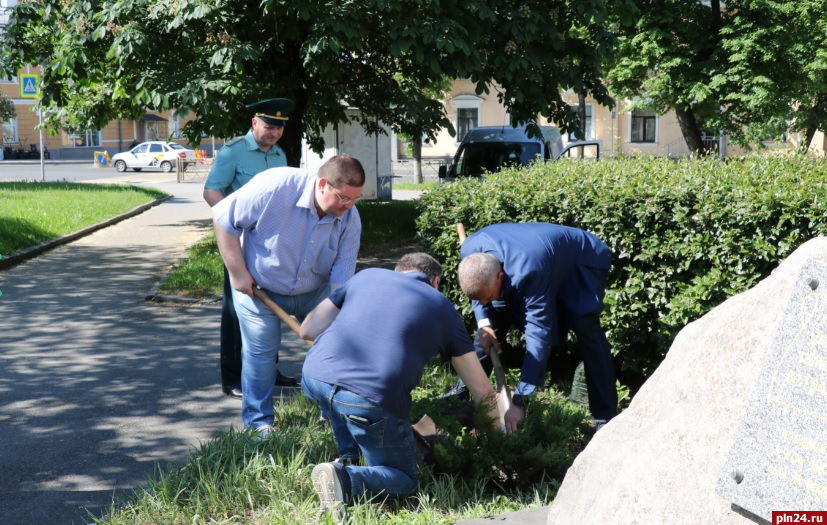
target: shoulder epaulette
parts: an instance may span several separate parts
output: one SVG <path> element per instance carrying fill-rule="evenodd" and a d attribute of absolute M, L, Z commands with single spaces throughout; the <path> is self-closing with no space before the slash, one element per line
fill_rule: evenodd
<path fill-rule="evenodd" d="M 237 137 L 225 143 L 224 146 L 232 146 L 232 145 L 244 140 L 244 136 L 239 136 L 241 137 Z"/>

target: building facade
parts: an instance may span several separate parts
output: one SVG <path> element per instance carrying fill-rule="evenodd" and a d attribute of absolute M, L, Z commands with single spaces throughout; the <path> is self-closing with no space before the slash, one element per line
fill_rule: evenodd
<path fill-rule="evenodd" d="M 610 109 L 586 98 L 586 140 L 598 141 L 601 146 L 601 156 L 642 155 L 681 157 L 690 153 L 682 134 L 675 113 L 671 111 L 663 115 L 657 115 L 652 111 L 635 109 L 630 111 L 631 100 L 616 99 L 616 107 Z M 451 158 L 468 129 L 479 126 L 510 126 L 510 116 L 497 99 L 496 90 L 492 89 L 488 94 L 476 95 L 474 83 L 469 80 L 456 80 L 443 101 L 448 116 L 458 133 L 453 138 L 445 128 L 437 134 L 436 140 L 423 144 L 422 157 Z M 744 149 L 729 143 L 728 138 L 709 131 L 703 136 L 708 146 L 713 148 L 722 156 L 740 156 L 746 153 Z M 801 134 L 790 134 L 787 142 L 768 141 L 763 144 L 771 151 L 793 151 L 801 141 Z M 815 155 L 824 155 L 827 144 L 824 133 L 819 130 L 814 138 L 810 150 Z M 570 91 L 563 94 L 564 100 L 576 108 L 578 103 L 578 96 Z M 549 125 L 553 123 L 541 118 L 538 124 Z M 564 135 L 564 143 L 572 141 L 574 137 Z M 404 154 L 404 146 L 399 150 Z"/>
<path fill-rule="evenodd" d="M 45 158 L 56 160 L 92 160 L 95 151 L 105 151 L 111 155 L 128 150 L 137 143 L 152 140 L 170 140 L 190 148 L 189 143 L 181 137 L 180 131 L 187 122 L 172 111 L 161 113 L 147 111 L 145 116 L 137 120 L 116 120 L 99 129 L 70 132 L 64 129 L 53 135 L 38 130 L 41 119 L 35 108 L 37 97 L 30 97 L 28 92 L 32 90 L 32 84 L 40 79 L 40 70 L 35 67 L 29 66 L 20 70 L 15 78 L 0 80 L 0 91 L 13 102 L 16 110 L 16 117 L 2 122 L 3 140 L 3 155 L 5 159 L 21 159 L 38 158 L 42 148 Z M 223 143 L 207 136 L 198 147 L 209 154 Z"/>

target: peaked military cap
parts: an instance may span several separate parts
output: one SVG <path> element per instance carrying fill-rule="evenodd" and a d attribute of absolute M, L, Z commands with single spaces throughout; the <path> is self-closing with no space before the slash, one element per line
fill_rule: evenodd
<path fill-rule="evenodd" d="M 247 108 L 254 110 L 254 116 L 259 118 L 270 125 L 280 126 L 284 126 L 288 119 L 287 115 L 294 109 L 295 103 L 291 100 L 283 98 L 273 98 L 246 105 Z"/>

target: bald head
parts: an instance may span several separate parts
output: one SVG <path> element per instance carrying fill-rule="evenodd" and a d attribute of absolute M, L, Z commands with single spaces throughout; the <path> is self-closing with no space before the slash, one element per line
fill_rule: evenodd
<path fill-rule="evenodd" d="M 499 283 L 499 275 L 501 271 L 501 267 L 500 263 L 493 255 L 485 253 L 473 253 L 462 259 L 458 268 L 458 277 L 460 286 L 464 293 L 471 299 L 476 300 L 487 293 L 493 288 L 497 287 Z"/>

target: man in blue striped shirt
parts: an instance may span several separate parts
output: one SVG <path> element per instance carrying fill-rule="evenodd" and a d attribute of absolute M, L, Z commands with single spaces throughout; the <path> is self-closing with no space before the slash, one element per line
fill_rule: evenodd
<path fill-rule="evenodd" d="M 242 359 L 242 416 L 245 427 L 265 435 L 272 430 L 273 408 L 272 397 L 277 370 L 276 358 L 281 339 L 281 320 L 253 295 L 257 286 L 287 312 L 301 318 L 327 297 L 332 289 L 342 285 L 354 275 L 361 231 L 361 222 L 354 204 L 361 196 L 366 174 L 360 162 L 350 155 L 339 155 L 325 162 L 317 173 L 295 168 L 276 168 L 264 171 L 213 207 L 215 229 L 219 249 L 230 277 L 234 302 L 239 319 L 243 342 Z"/>

